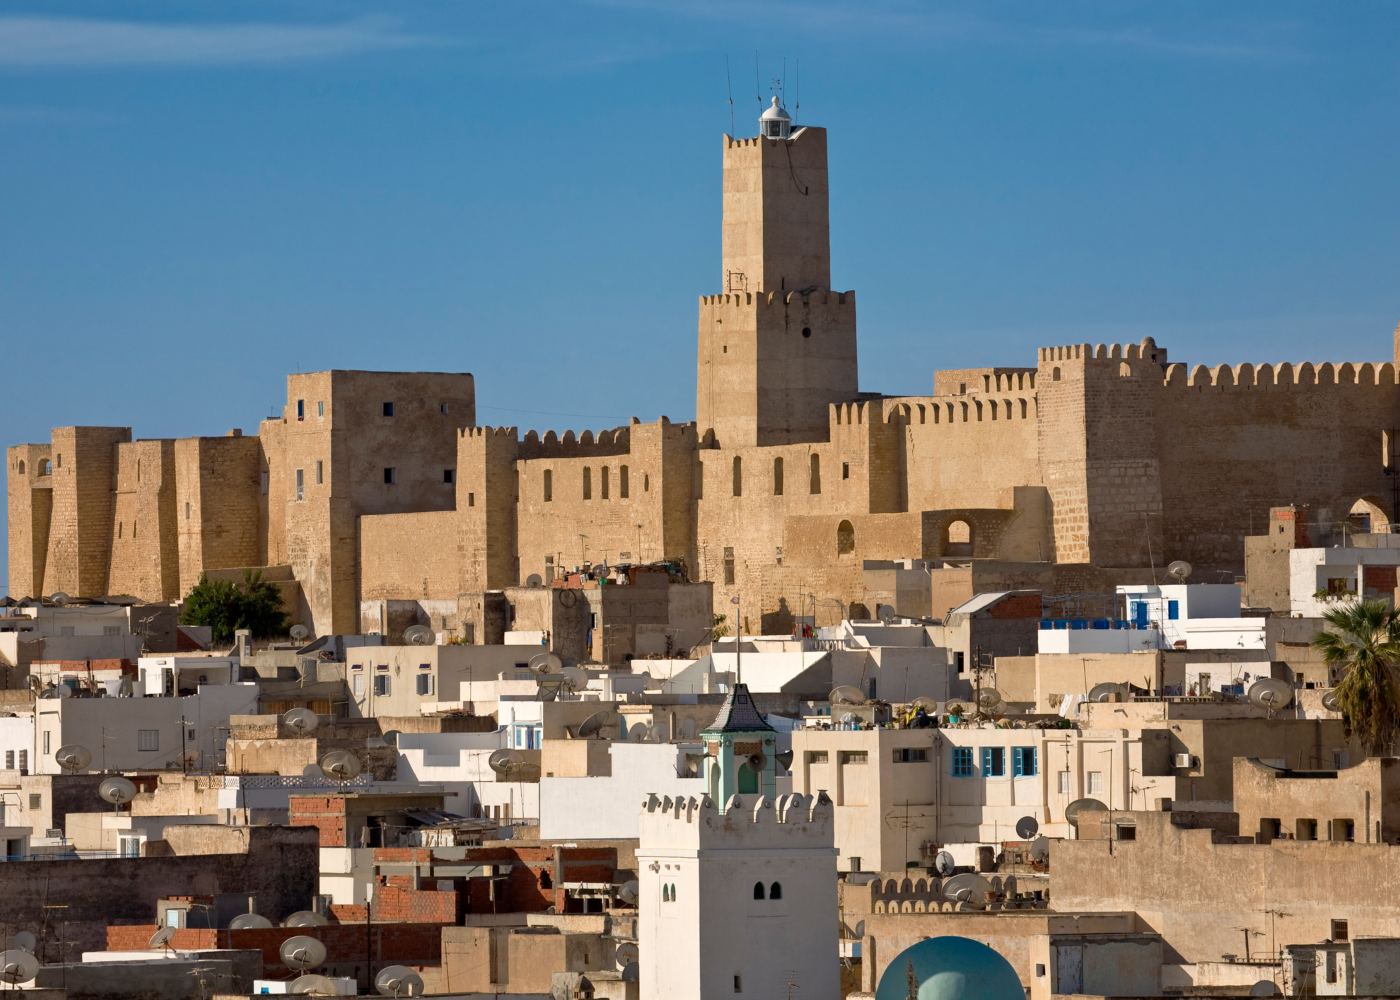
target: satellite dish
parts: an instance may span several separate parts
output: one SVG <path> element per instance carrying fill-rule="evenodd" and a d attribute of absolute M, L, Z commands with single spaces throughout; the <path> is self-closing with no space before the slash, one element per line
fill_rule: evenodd
<path fill-rule="evenodd" d="M 614 957 L 617 965 L 620 969 L 639 960 L 639 950 L 636 942 L 626 941 L 616 947 Z"/>
<path fill-rule="evenodd" d="M 305 974 L 293 980 L 288 987 L 288 993 L 295 995 L 331 996 L 338 996 L 336 984 L 327 976 L 316 974 Z"/>
<path fill-rule="evenodd" d="M 610 728 L 615 732 L 619 720 L 615 710 L 608 708 L 592 714 L 578 727 L 577 734 L 579 738 L 591 738 L 596 735 L 602 738 L 606 738 L 605 732 Z"/>
<path fill-rule="evenodd" d="M 951 853 L 945 850 L 940 850 L 935 857 L 934 864 L 935 870 L 941 875 L 946 876 L 950 876 L 954 874 L 956 870 L 956 865 L 954 857 Z"/>
<path fill-rule="evenodd" d="M 351 781 L 361 773 L 362 764 L 359 758 L 352 751 L 341 749 L 331 751 L 320 757 L 319 766 L 326 777 L 342 783 Z"/>
<path fill-rule="evenodd" d="M 120 776 L 113 776 L 105 779 L 99 785 L 98 794 L 103 800 L 113 805 L 117 810 L 122 805 L 130 802 L 134 797 L 137 790 L 135 785 L 127 778 Z"/>
<path fill-rule="evenodd" d="M 629 905 L 635 905 L 639 898 L 639 883 L 635 880 L 630 880 L 621 884 L 617 891 L 618 898 Z"/>
<path fill-rule="evenodd" d="M 319 726 L 319 717 L 316 713 L 305 707 L 295 707 L 283 713 L 280 721 L 299 736 L 309 734 Z"/>
<path fill-rule="evenodd" d="M 71 600 L 70 595 L 65 592 L 58 591 L 52 594 L 50 598 L 50 603 L 56 606 L 66 606 Z"/>
<path fill-rule="evenodd" d="M 1018 820 L 1015 827 L 1017 835 L 1023 840 L 1030 840 L 1035 837 L 1039 829 L 1038 821 L 1032 816 L 1026 816 Z"/>
<path fill-rule="evenodd" d="M 893 608 L 887 605 L 879 605 L 877 608 L 877 617 L 882 624 L 889 625 L 897 620 L 897 616 Z"/>
<path fill-rule="evenodd" d="M 409 627 L 404 633 L 404 639 L 407 644 L 414 645 L 430 645 L 434 643 L 435 636 L 433 630 L 425 625 L 420 624 Z"/>
<path fill-rule="evenodd" d="M 538 780 L 539 774 L 538 760 L 517 749 L 500 749 L 490 754 L 487 761 L 489 767 L 499 778 L 509 781 L 529 781 Z"/>
<path fill-rule="evenodd" d="M 528 668 L 538 676 L 561 673 L 563 667 L 563 663 L 560 657 L 555 654 L 546 651 L 533 655 L 528 662 Z"/>
<path fill-rule="evenodd" d="M 1249 996 L 1254 997 L 1276 997 L 1280 995 L 1277 985 L 1273 982 L 1268 980 L 1260 980 L 1250 988 Z"/>
<path fill-rule="evenodd" d="M 543 586 L 543 577 L 539 574 L 530 574 L 525 581 L 525 587 L 538 588 Z"/>
<path fill-rule="evenodd" d="M 1077 830 L 1080 818 L 1084 813 L 1093 811 L 1104 812 L 1109 808 L 1102 802 L 1093 798 L 1081 798 L 1073 801 L 1065 808 L 1065 821 Z"/>
<path fill-rule="evenodd" d="M 994 713 L 1003 706 L 1003 698 L 999 691 L 994 688 L 978 688 L 975 697 L 979 710 L 988 713 Z"/>
<path fill-rule="evenodd" d="M 562 667 L 561 673 L 564 686 L 571 691 L 583 690 L 587 685 L 589 677 L 588 671 L 582 667 L 574 666 Z"/>
<path fill-rule="evenodd" d="M 635 962 L 629 963 L 620 970 L 620 978 L 622 982 L 639 982 L 639 964 Z"/>
<path fill-rule="evenodd" d="M 1340 711 L 1340 703 L 1337 696 L 1336 689 L 1325 691 L 1321 699 L 1321 703 L 1323 708 L 1329 711 L 1336 712 Z"/>
<path fill-rule="evenodd" d="M 1252 683 L 1247 692 L 1247 697 L 1251 704 L 1273 712 L 1288 706 L 1293 699 L 1293 691 L 1290 683 L 1278 678 L 1259 678 Z"/>
<path fill-rule="evenodd" d="M 981 908 L 992 894 L 992 887 L 983 876 L 975 872 L 965 872 L 945 879 L 942 884 L 942 892 L 949 901 L 966 904 L 971 908 Z"/>
<path fill-rule="evenodd" d="M 1099 703 L 1121 701 L 1126 700 L 1129 694 L 1129 689 L 1126 684 L 1114 682 L 1101 682 L 1090 689 L 1087 696 L 1089 701 Z"/>
<path fill-rule="evenodd" d="M 326 949 L 323 943 L 316 938 L 304 935 L 297 935 L 284 940 L 278 950 L 284 965 L 301 972 L 322 964 L 326 957 Z"/>
<path fill-rule="evenodd" d="M 310 630 L 303 624 L 298 623 L 293 625 L 289 631 L 290 638 L 299 642 L 305 641 L 306 639 L 310 638 L 311 634 Z"/>
<path fill-rule="evenodd" d="M 939 707 L 938 701 L 932 697 L 921 695 L 909 702 L 910 707 L 916 709 L 921 708 L 930 715 L 937 714 Z"/>
<path fill-rule="evenodd" d="M 397 748 L 399 739 L 402 734 L 400 731 L 391 729 L 383 732 L 381 735 L 381 739 L 385 745 Z"/>
<path fill-rule="evenodd" d="M 267 929 L 273 926 L 271 920 L 261 914 L 249 912 L 237 915 L 229 921 L 229 929 L 234 930 Z"/>
<path fill-rule="evenodd" d="M 306 927 L 325 926 L 328 922 L 326 918 L 314 911 L 302 910 L 293 913 L 282 921 L 282 927 Z"/>
<path fill-rule="evenodd" d="M 962 703 L 954 701 L 950 701 L 945 708 L 946 715 L 961 717 L 966 715 L 966 708 Z"/>
<path fill-rule="evenodd" d="M 866 703 L 866 697 L 859 688 L 852 685 L 839 685 L 829 693 L 828 700 L 831 705 L 862 705 Z"/>
<path fill-rule="evenodd" d="M 790 750 L 778 752 L 775 756 L 778 763 L 782 766 L 784 770 L 791 770 L 791 766 L 795 756 L 794 751 Z"/>
<path fill-rule="evenodd" d="M 648 742 L 669 742 L 670 738 L 670 728 L 667 722 L 663 720 L 654 720 L 648 727 Z"/>
<path fill-rule="evenodd" d="M 1032 842 L 1030 848 L 1030 852 L 1033 859 L 1038 862 L 1043 863 L 1048 862 L 1049 852 L 1049 839 L 1043 836 L 1038 836 Z"/>
<path fill-rule="evenodd" d="M 1179 583 L 1184 581 L 1189 577 L 1193 570 L 1192 564 L 1184 560 L 1175 560 L 1168 564 L 1167 569 L 1167 574 Z"/>
<path fill-rule="evenodd" d="M 382 969 L 375 977 L 375 988 L 382 996 L 395 997 L 422 996 L 424 989 L 424 984 L 420 975 L 406 966 L 392 965 Z"/>
<path fill-rule="evenodd" d="M 13 986 L 17 984 L 33 980 L 38 974 L 40 967 L 39 960 L 32 954 L 24 950 L 13 949 L 0 952 L 0 981 Z"/>
<path fill-rule="evenodd" d="M 91 761 L 91 752 L 84 746 L 77 744 L 67 744 L 59 747 L 54 756 L 55 762 L 67 773 L 78 773 L 86 770 Z"/>
<path fill-rule="evenodd" d="M 148 948 L 153 949 L 166 948 L 174 936 L 175 928 L 167 926 L 159 929 L 152 935 L 148 942 Z"/>
<path fill-rule="evenodd" d="M 34 953 L 38 943 L 37 937 L 31 932 L 21 930 L 10 936 L 7 942 L 7 949 Z"/>

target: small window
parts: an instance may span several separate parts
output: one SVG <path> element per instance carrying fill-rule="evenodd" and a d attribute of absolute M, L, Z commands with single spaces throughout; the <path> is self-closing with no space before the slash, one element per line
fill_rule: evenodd
<path fill-rule="evenodd" d="M 802 338 L 810 338 L 812 335 L 812 331 L 810 327 L 803 327 L 801 332 Z"/>
<path fill-rule="evenodd" d="M 382 406 L 382 415 L 385 417 L 393 417 L 395 414 L 395 404 L 391 401 L 385 401 Z"/>
<path fill-rule="evenodd" d="M 1179 601 L 1175 600 L 1168 600 L 1167 615 L 1168 620 L 1179 620 Z"/>
<path fill-rule="evenodd" d="M 159 750 L 159 731 L 152 729 L 139 729 L 137 732 L 137 750 L 143 752 L 155 752 Z"/>
<path fill-rule="evenodd" d="M 1071 791 L 1071 775 L 1069 771 L 1061 771 L 1057 773 L 1057 792 L 1062 795 L 1069 795 Z"/>
<path fill-rule="evenodd" d="M 383 482 L 387 485 L 393 485 L 396 481 L 396 467 L 385 467 L 383 471 Z"/>
<path fill-rule="evenodd" d="M 610 468 L 606 466 L 600 467 L 600 495 L 602 500 L 606 500 L 610 499 Z"/>
<path fill-rule="evenodd" d="M 973 753 L 971 748 L 963 747 L 956 747 L 952 749 L 951 760 L 951 774 L 955 777 L 973 777 Z"/>
<path fill-rule="evenodd" d="M 733 976 L 733 991 L 736 995 L 742 993 L 742 982 L 741 977 L 738 973 Z"/>
<path fill-rule="evenodd" d="M 782 889 L 781 884 L 777 882 L 773 882 L 770 887 L 769 894 L 769 900 L 778 900 L 782 899 Z"/>
<path fill-rule="evenodd" d="M 26 466 L 24 460 L 20 459 L 17 464 L 17 471 L 19 475 L 24 475 L 26 470 Z"/>
<path fill-rule="evenodd" d="M 1300 818 L 1296 820 L 1295 829 L 1295 839 L 1301 841 L 1316 841 L 1318 825 L 1316 819 L 1306 818 Z"/>
<path fill-rule="evenodd" d="M 868 751 L 838 751 L 838 763 L 841 765 L 865 765 L 868 761 Z"/>
<path fill-rule="evenodd" d="M 19 770 L 23 773 L 27 773 L 29 768 L 29 758 L 27 749 L 21 749 L 18 753 L 18 760 Z M 37 808 L 39 796 L 31 793 L 30 798 L 31 808 Z"/>
<path fill-rule="evenodd" d="M 469 508 L 475 506 L 475 497 L 474 492 L 469 492 L 467 496 L 467 505 Z"/>
<path fill-rule="evenodd" d="M 1349 941 L 1349 937 L 1348 920 L 1332 919 L 1331 926 L 1330 940 L 1340 943 Z"/>
<path fill-rule="evenodd" d="M 119 521 L 118 523 L 117 538 L 120 539 L 123 537 L 123 522 Z"/>
<path fill-rule="evenodd" d="M 1088 794 L 1093 795 L 1102 794 L 1104 786 L 1102 771 L 1089 771 L 1086 775 L 1086 790 Z"/>
<path fill-rule="evenodd" d="M 821 495 L 821 487 L 820 457 L 812 453 L 809 464 L 810 468 L 809 473 L 809 493 L 812 495 Z"/>
<path fill-rule="evenodd" d="M 1012 749 L 1013 776 L 1018 777 L 1033 777 L 1038 773 L 1037 764 L 1037 749 L 1033 747 L 1017 747 Z"/>
<path fill-rule="evenodd" d="M 323 460 L 317 460 L 315 468 L 316 474 L 316 484 L 321 486 L 324 482 L 324 464 Z"/>
<path fill-rule="evenodd" d="M 855 533 L 852 523 L 848 520 L 842 520 L 837 526 L 836 549 L 838 555 L 845 555 L 855 552 Z"/>
<path fill-rule="evenodd" d="M 1136 829 L 1135 825 L 1118 825 L 1116 828 L 1116 839 L 1123 841 L 1132 841 L 1136 840 Z"/>
<path fill-rule="evenodd" d="M 805 757 L 807 765 L 818 764 L 827 764 L 829 761 L 829 756 L 827 751 L 823 750 L 821 751 L 808 751 Z"/>
<path fill-rule="evenodd" d="M 743 485 L 742 458 L 739 456 L 734 456 L 732 463 L 732 495 L 736 497 L 742 496 L 743 490 Z"/>
<path fill-rule="evenodd" d="M 325 405 L 324 401 L 317 401 L 317 417 L 322 419 L 325 415 Z"/>
<path fill-rule="evenodd" d="M 391 689 L 390 683 L 391 679 L 388 674 L 376 674 L 373 679 L 373 693 L 377 696 L 384 696 L 389 694 Z"/>
<path fill-rule="evenodd" d="M 15 751 L 11 750 L 5 751 L 5 766 L 7 770 L 13 770 L 15 767 Z"/>
<path fill-rule="evenodd" d="M 299 501 L 304 499 L 304 469 L 297 469 L 295 472 L 295 499 Z"/>
<path fill-rule="evenodd" d="M 765 900 L 765 888 L 763 882 L 756 882 L 753 887 L 753 899 L 758 900 Z"/>
<path fill-rule="evenodd" d="M 773 462 L 773 496 L 782 496 L 784 487 L 783 480 L 783 459 L 780 457 L 776 457 Z"/>
<path fill-rule="evenodd" d="M 724 583 L 728 586 L 733 586 L 735 582 L 735 562 L 734 551 L 732 547 L 725 547 L 724 552 L 724 561 L 723 565 Z"/>
<path fill-rule="evenodd" d="M 618 486 L 620 499 L 628 499 L 630 494 L 629 471 L 629 467 L 625 464 L 620 466 L 619 471 L 619 479 Z M 637 559 L 640 561 L 640 554 Z"/>
<path fill-rule="evenodd" d="M 850 467 L 848 462 L 842 462 L 842 479 L 847 481 L 850 477 Z"/>
<path fill-rule="evenodd" d="M 433 694 L 433 677 L 429 674 L 419 674 L 416 678 L 416 693 L 421 696 Z"/>
<path fill-rule="evenodd" d="M 303 421 L 305 417 L 305 401 L 299 398 L 296 402 L 296 419 L 299 421 Z"/>
<path fill-rule="evenodd" d="M 192 507 L 191 503 L 187 501 L 184 506 L 184 511 L 186 520 L 189 520 L 191 517 Z"/>
<path fill-rule="evenodd" d="M 906 747 L 893 749 L 893 763 L 927 762 L 927 749 L 920 747 Z"/>
<path fill-rule="evenodd" d="M 582 471 L 582 498 L 589 501 L 592 497 L 592 471 L 590 467 L 585 466 Z"/>
<path fill-rule="evenodd" d="M 982 776 L 987 777 L 1002 777 L 1006 775 L 1005 748 L 999 747 L 984 747 L 981 752 L 982 762 Z"/>
<path fill-rule="evenodd" d="M 543 498 L 544 502 L 552 502 L 552 471 L 548 469 L 543 471 Z"/>
<path fill-rule="evenodd" d="M 35 793 L 29 793 L 29 810 L 37 810 L 42 808 L 42 798 L 41 794 Z"/>
<path fill-rule="evenodd" d="M 448 415 L 450 411 L 449 403 L 445 402 L 441 402 L 439 405 L 440 414 L 444 415 Z"/>

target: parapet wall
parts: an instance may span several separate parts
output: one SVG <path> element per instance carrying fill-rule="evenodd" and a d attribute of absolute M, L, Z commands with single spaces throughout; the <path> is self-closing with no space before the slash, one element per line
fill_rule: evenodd
<path fill-rule="evenodd" d="M 1060 361 L 1081 360 L 1106 360 L 1115 359 L 1152 361 L 1161 364 L 1167 364 L 1167 350 L 1159 347 L 1153 338 L 1148 337 L 1136 344 L 1101 344 L 1093 345 L 1086 343 L 1039 348 L 1037 354 L 1038 366 Z"/>
<path fill-rule="evenodd" d="M 673 798 L 649 794 L 642 805 L 640 849 L 674 846 L 705 848 L 729 847 L 755 849 L 834 848 L 834 810 L 830 798 L 823 792 L 813 797 L 791 792 L 772 801 L 765 796 L 732 796 L 721 810 L 708 795 Z"/>
<path fill-rule="evenodd" d="M 1400 383 L 1395 365 L 1391 363 L 1322 363 L 1304 362 L 1297 365 L 1286 362 L 1276 365 L 1265 363 L 1257 366 L 1249 363 L 1208 367 L 1202 364 L 1191 367 L 1178 363 L 1165 365 L 1162 382 L 1168 387 L 1265 388 L 1289 386 L 1342 385 L 1377 386 L 1394 386 Z"/>

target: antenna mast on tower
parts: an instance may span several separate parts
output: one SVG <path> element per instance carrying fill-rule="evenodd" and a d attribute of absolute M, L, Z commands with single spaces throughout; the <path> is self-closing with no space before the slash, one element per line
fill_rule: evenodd
<path fill-rule="evenodd" d="M 729 58 L 726 53 L 726 80 L 727 98 L 731 119 L 731 128 L 730 133 L 732 137 L 736 132 L 734 109 L 734 103 L 732 95 L 732 85 Z"/>

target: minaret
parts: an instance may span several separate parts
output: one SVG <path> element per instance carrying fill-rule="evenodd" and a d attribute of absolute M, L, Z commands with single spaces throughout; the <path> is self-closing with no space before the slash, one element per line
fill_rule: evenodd
<path fill-rule="evenodd" d="M 721 295 L 701 298 L 698 359 L 697 420 L 699 434 L 713 430 L 722 448 L 826 440 L 828 432 L 828 404 L 852 400 L 858 392 L 854 292 L 833 293 L 831 285 L 826 129 L 795 124 L 776 97 L 759 119 L 759 136 L 747 138 L 724 137 Z"/>
<path fill-rule="evenodd" d="M 706 749 L 704 775 L 710 798 L 724 805 L 734 794 L 776 796 L 776 732 L 756 709 L 746 685 L 737 682 L 727 696 L 715 720 L 701 732 L 701 739 Z"/>

